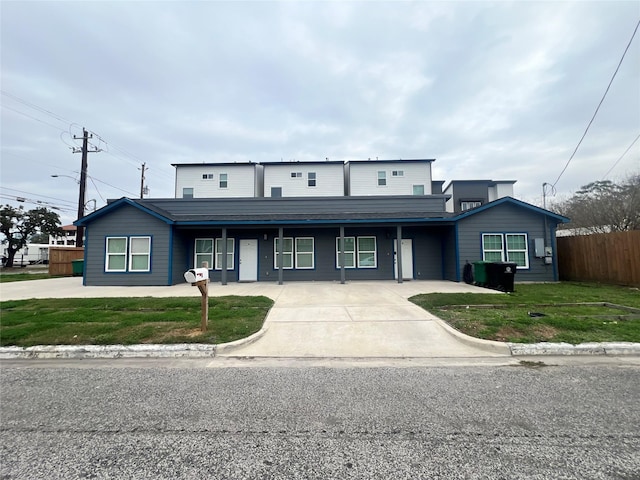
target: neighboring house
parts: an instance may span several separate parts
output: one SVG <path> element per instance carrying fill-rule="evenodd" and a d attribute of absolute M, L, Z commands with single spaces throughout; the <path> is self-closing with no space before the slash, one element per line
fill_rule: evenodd
<path fill-rule="evenodd" d="M 88 285 L 169 285 L 184 282 L 183 273 L 188 269 L 208 265 L 212 281 L 223 283 L 241 281 L 333 281 L 395 279 L 399 281 L 414 279 L 461 281 L 464 263 L 480 260 L 517 262 L 516 281 L 552 281 L 558 279 L 555 252 L 555 230 L 566 218 L 510 197 L 499 198 L 468 211 L 457 213 L 446 211 L 449 195 L 432 192 L 442 190 L 442 182 L 431 180 L 431 160 L 354 162 L 285 162 L 254 168 L 254 185 L 264 185 L 264 196 L 226 198 L 118 199 L 75 223 L 86 227 L 84 283 Z M 323 183 L 340 168 L 345 172 L 341 180 L 350 194 L 322 195 L 331 188 Z M 317 173 L 315 188 L 323 192 L 305 195 L 311 171 Z M 305 192 L 287 196 L 288 187 L 297 192 L 290 181 L 306 183 Z M 283 180 L 281 196 L 272 196 L 272 179 Z M 227 173 L 231 173 L 242 164 L 225 164 Z M 416 193 L 414 185 L 423 185 L 425 192 Z M 388 184 L 380 185 L 383 170 Z"/>
<path fill-rule="evenodd" d="M 252 197 L 257 196 L 258 186 L 256 182 L 256 163 L 226 163 L 210 164 L 202 163 L 198 164 L 172 164 L 176 169 L 175 198 L 207 198 Z"/>
<path fill-rule="evenodd" d="M 66 225 L 61 227 L 62 233 L 63 234 L 55 236 L 49 235 L 49 246 L 76 246 L 76 239 L 77 227 L 74 225 Z"/>
<path fill-rule="evenodd" d="M 514 180 L 498 181 L 486 180 L 453 180 L 444 188 L 443 193 L 450 196 L 447 202 L 446 210 L 449 212 L 458 213 L 483 205 L 503 197 L 513 197 L 513 185 L 517 182 Z"/>
<path fill-rule="evenodd" d="M 259 178 L 257 182 L 263 184 L 264 197 L 304 197 L 327 196 L 345 196 L 345 185 L 344 162 L 332 161 L 324 162 L 276 162 L 262 163 L 262 183 Z"/>

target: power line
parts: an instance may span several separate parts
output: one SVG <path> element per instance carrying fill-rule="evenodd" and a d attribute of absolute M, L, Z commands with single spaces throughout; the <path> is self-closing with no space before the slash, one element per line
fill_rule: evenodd
<path fill-rule="evenodd" d="M 558 182 L 568 167 L 585 137 L 599 110 L 605 98 L 620 67 L 640 25 L 640 21 L 639 20 L 629 41 L 615 70 L 611 79 L 596 109 L 583 134 L 572 154 L 552 186 L 555 187 Z"/>
<path fill-rule="evenodd" d="M 29 192 L 24 191 L 3 186 L 0 186 L 0 189 L 2 189 L 25 194 L 34 196 L 39 197 L 51 199 L 60 202 L 68 203 L 75 206 L 74 202 L 70 202 L 70 201 L 54 197 L 52 197 L 35 193 Z"/>
<path fill-rule="evenodd" d="M 0 93 L 24 105 L 40 111 L 47 114 L 60 121 L 64 123 L 73 123 L 72 121 L 53 112 L 23 99 L 7 92 L 3 90 L 0 90 Z"/>
<path fill-rule="evenodd" d="M 6 105 L 2 105 L 2 107 L 12 111 L 19 114 L 27 117 L 44 124 L 64 132 L 67 130 L 52 124 L 28 114 L 7 106 Z"/>
<path fill-rule="evenodd" d="M 640 139 L 640 133 L 633 141 L 625 151 L 604 175 L 602 176 L 603 181 L 622 159 L 631 149 L 636 142 Z"/>

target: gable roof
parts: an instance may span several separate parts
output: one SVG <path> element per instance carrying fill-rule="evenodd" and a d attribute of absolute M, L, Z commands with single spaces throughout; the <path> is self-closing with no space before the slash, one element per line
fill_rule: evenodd
<path fill-rule="evenodd" d="M 460 213 L 451 219 L 457 221 L 479 213 L 502 204 L 511 204 L 529 210 L 529 211 L 550 217 L 562 223 L 566 223 L 571 222 L 569 218 L 563 216 L 536 206 L 511 197 L 503 197 L 499 199 Z"/>
<path fill-rule="evenodd" d="M 73 225 L 80 226 L 84 226 L 99 218 L 125 206 L 131 206 L 164 222 L 169 224 L 173 222 L 170 217 L 169 213 L 154 206 L 150 208 L 146 205 L 140 204 L 138 200 L 134 200 L 124 197 L 114 201 L 110 201 L 106 206 L 74 222 Z"/>

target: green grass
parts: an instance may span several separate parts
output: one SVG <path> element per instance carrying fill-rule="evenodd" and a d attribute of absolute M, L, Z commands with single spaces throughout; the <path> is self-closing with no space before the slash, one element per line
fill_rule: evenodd
<path fill-rule="evenodd" d="M 598 303 L 605 302 L 640 309 L 640 292 L 639 288 L 579 283 L 556 283 L 552 284 L 517 284 L 515 293 L 508 294 L 425 294 L 412 297 L 411 301 L 446 321 L 459 330 L 469 335 L 485 339 L 520 343 L 551 342 L 564 342 L 571 343 L 621 341 L 640 342 L 640 319 L 638 313 L 604 306 L 566 305 L 561 304 Z M 543 313 L 542 317 L 531 317 L 528 312 Z"/>
<path fill-rule="evenodd" d="M 151 298 L 112 298 L 24 300 L 0 302 L 0 346 L 14 345 L 21 346 L 45 345 L 124 344 L 153 343 L 163 344 L 178 343 L 224 343 L 246 337 L 260 329 L 273 301 L 265 296 L 252 297 L 227 296 L 209 298 L 209 314 L 208 329 L 204 333 L 200 331 L 201 315 L 200 298 Z"/>
<path fill-rule="evenodd" d="M 4 272 L 0 273 L 0 283 L 36 280 L 42 279 L 57 278 L 46 273 L 26 273 L 21 269 L 23 273 Z"/>

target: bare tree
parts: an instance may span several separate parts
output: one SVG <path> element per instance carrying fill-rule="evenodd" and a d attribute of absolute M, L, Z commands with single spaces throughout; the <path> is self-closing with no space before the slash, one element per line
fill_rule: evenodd
<path fill-rule="evenodd" d="M 629 175 L 623 182 L 617 184 L 607 180 L 595 181 L 583 186 L 572 196 L 566 200 L 551 205 L 552 210 L 570 218 L 572 222 L 564 228 L 578 229 L 586 233 L 602 233 L 615 231 L 640 230 L 640 174 Z"/>

